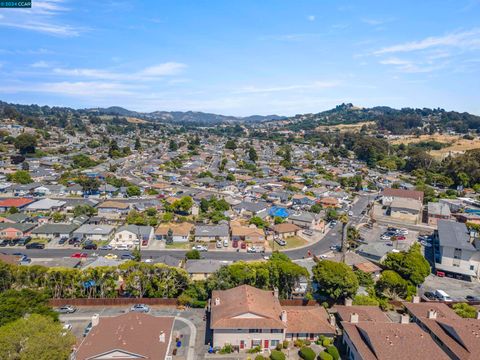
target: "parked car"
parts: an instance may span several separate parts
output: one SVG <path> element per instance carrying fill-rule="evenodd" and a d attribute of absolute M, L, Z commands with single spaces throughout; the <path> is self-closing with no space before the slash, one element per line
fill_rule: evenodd
<path fill-rule="evenodd" d="M 78 253 L 74 253 L 69 257 L 74 258 L 87 258 L 88 256 L 88 254 L 87 253 L 83 253 L 77 252 Z"/>
<path fill-rule="evenodd" d="M 29 243 L 26 245 L 26 249 L 43 249 L 45 248 L 45 244 L 36 242 L 32 242 L 34 243 Z"/>
<path fill-rule="evenodd" d="M 249 247 L 247 247 L 247 252 L 250 253 L 256 253 L 257 251 L 257 249 L 253 246 Z"/>
<path fill-rule="evenodd" d="M 24 246 L 30 242 L 32 238 L 29 236 L 25 236 L 20 238 L 19 239 L 17 243 L 18 246 Z"/>
<path fill-rule="evenodd" d="M 334 220 L 330 222 L 329 226 L 330 228 L 334 228 L 337 224 L 337 222 L 338 221 Z"/>
<path fill-rule="evenodd" d="M 468 295 L 464 298 L 468 301 L 472 301 L 479 302 L 480 300 L 480 296 Z"/>
<path fill-rule="evenodd" d="M 64 314 L 68 314 L 76 312 L 77 309 L 74 306 L 70 305 L 66 305 L 61 307 L 56 310 L 59 313 Z"/>
<path fill-rule="evenodd" d="M 148 239 L 144 239 L 143 241 L 142 239 L 142 246 L 148 246 Z"/>
<path fill-rule="evenodd" d="M 421 241 L 420 244 L 425 247 L 432 247 L 432 244 L 429 243 L 425 241 Z"/>
<path fill-rule="evenodd" d="M 108 253 L 110 254 L 105 255 L 104 258 L 107 259 L 113 260 L 118 258 L 119 257 L 115 254 Z"/>
<path fill-rule="evenodd" d="M 114 248 L 117 250 L 129 250 L 129 246 L 124 244 L 119 244 L 121 245 L 118 245 Z"/>
<path fill-rule="evenodd" d="M 354 211 L 348 211 L 348 216 L 350 216 L 350 217 L 354 215 L 353 212 Z"/>
<path fill-rule="evenodd" d="M 221 240 L 217 240 L 216 243 L 216 248 L 222 248 L 222 244 Z"/>
<path fill-rule="evenodd" d="M 143 304 L 134 304 L 130 309 L 130 311 L 136 312 L 147 313 L 151 310 L 150 309 L 147 305 Z"/>
<path fill-rule="evenodd" d="M 274 240 L 277 244 L 281 246 L 285 246 L 286 245 L 286 241 L 282 239 L 278 238 L 274 238 L 276 239 Z"/>
<path fill-rule="evenodd" d="M 104 245 L 100 247 L 99 246 L 99 250 L 111 250 L 114 248 L 110 245 Z"/>
<path fill-rule="evenodd" d="M 0 241 L 0 247 L 6 247 L 10 242 L 9 240 L 5 239 L 4 239 Z"/>
<path fill-rule="evenodd" d="M 431 300 L 437 300 L 437 299 L 434 293 L 428 291 L 423 294 L 423 295 L 426 299 Z"/>
<path fill-rule="evenodd" d="M 385 235 L 386 234 L 382 235 L 380 239 L 383 240 L 387 241 L 390 240 L 391 240 L 391 236 Z"/>
<path fill-rule="evenodd" d="M 314 231 L 310 230 L 306 229 L 308 230 L 303 230 L 303 233 L 308 236 L 313 236 L 313 232 Z"/>
<path fill-rule="evenodd" d="M 224 247 L 228 247 L 229 243 L 228 239 L 224 239 L 223 244 Z"/>
<path fill-rule="evenodd" d="M 241 249 L 246 249 L 247 247 L 247 246 L 245 242 L 241 242 Z"/>
<path fill-rule="evenodd" d="M 93 243 L 86 243 L 83 245 L 83 249 L 88 250 L 97 250 L 97 244 Z"/>
<path fill-rule="evenodd" d="M 452 299 L 445 291 L 438 289 L 436 290 L 435 291 L 435 297 L 439 300 L 447 302 L 451 302 L 452 300 Z"/>
<path fill-rule="evenodd" d="M 72 325 L 68 323 L 65 323 L 63 326 L 63 330 L 65 330 L 67 332 L 72 330 Z"/>
<path fill-rule="evenodd" d="M 93 326 L 91 321 L 86 327 L 84 330 L 83 335 L 83 337 L 86 337 L 91 330 Z"/>
<path fill-rule="evenodd" d="M 192 249 L 196 250 L 201 252 L 208 251 L 208 248 L 205 246 L 198 244 L 196 245 L 194 245 Z"/>
<path fill-rule="evenodd" d="M 80 239 L 76 237 L 71 237 L 73 238 L 68 239 L 68 243 L 69 245 L 80 246 L 78 245 L 82 242 L 81 241 Z"/>
<path fill-rule="evenodd" d="M 233 241 L 232 242 L 232 247 L 234 248 L 238 248 L 238 242 L 239 241 L 235 240 Z"/>
<path fill-rule="evenodd" d="M 134 260 L 135 258 L 132 254 L 126 253 L 124 254 L 122 254 L 121 257 L 122 260 Z"/>
<path fill-rule="evenodd" d="M 64 237 L 60 239 L 58 243 L 61 245 L 62 245 L 68 241 L 68 239 Z"/>
<path fill-rule="evenodd" d="M 394 240 L 401 240 L 399 241 L 403 240 L 406 240 L 406 237 L 402 235 L 397 236 L 393 237 L 396 239 Z"/>

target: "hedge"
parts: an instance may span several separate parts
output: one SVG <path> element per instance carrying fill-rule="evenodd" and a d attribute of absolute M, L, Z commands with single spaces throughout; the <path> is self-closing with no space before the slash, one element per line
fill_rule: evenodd
<path fill-rule="evenodd" d="M 300 357 L 305 360 L 314 360 L 316 356 L 315 352 L 309 347 L 308 347 L 305 346 L 300 349 L 299 354 Z"/>
<path fill-rule="evenodd" d="M 318 356 L 318 360 L 333 360 L 333 357 L 328 353 L 324 351 L 322 351 Z"/>
<path fill-rule="evenodd" d="M 270 355 L 270 359 L 273 360 L 285 360 L 286 358 L 284 353 L 280 351 L 276 350 L 272 350 Z"/>
<path fill-rule="evenodd" d="M 327 347 L 326 352 L 332 356 L 333 360 L 339 360 L 340 356 L 338 349 L 334 346 L 332 345 Z"/>

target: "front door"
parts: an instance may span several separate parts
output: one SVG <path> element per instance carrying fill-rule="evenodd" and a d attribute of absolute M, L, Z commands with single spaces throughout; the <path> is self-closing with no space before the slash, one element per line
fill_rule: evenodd
<path fill-rule="evenodd" d="M 268 350 L 269 346 L 269 340 L 264 340 L 264 348 L 267 348 Z"/>
<path fill-rule="evenodd" d="M 240 349 L 244 349 L 245 348 L 245 344 L 244 340 L 240 340 Z"/>

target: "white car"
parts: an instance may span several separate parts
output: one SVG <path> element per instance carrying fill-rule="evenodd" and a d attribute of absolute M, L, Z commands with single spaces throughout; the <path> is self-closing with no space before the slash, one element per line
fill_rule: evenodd
<path fill-rule="evenodd" d="M 118 245 L 114 248 L 117 250 L 129 250 L 129 246 L 124 244 L 119 244 L 121 245 Z"/>
<path fill-rule="evenodd" d="M 391 237 L 386 235 L 382 235 L 381 238 L 381 240 L 391 240 Z"/>
<path fill-rule="evenodd" d="M 353 216 L 353 212 L 351 211 L 349 211 L 348 214 L 348 216 Z"/>
<path fill-rule="evenodd" d="M 206 246 L 200 245 L 194 245 L 192 249 L 199 251 L 208 251 L 208 248 Z"/>
<path fill-rule="evenodd" d="M 67 331 L 71 331 L 72 329 L 72 325 L 68 323 L 66 323 L 63 325 L 63 329 Z"/>

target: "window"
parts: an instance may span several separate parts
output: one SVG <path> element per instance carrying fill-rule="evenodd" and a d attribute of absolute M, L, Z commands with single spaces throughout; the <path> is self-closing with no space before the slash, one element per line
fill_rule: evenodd
<path fill-rule="evenodd" d="M 272 340 L 270 341 L 270 345 L 271 347 L 275 347 L 279 344 L 279 340 Z"/>
<path fill-rule="evenodd" d="M 261 329 L 249 329 L 249 333 L 261 333 Z"/>
<path fill-rule="evenodd" d="M 261 340 L 257 340 L 259 339 L 255 340 L 252 340 L 252 347 L 262 346 L 261 345 Z"/>
<path fill-rule="evenodd" d="M 470 270 L 474 270 L 474 265 L 470 265 Z"/>
<path fill-rule="evenodd" d="M 271 333 L 281 333 L 284 331 L 281 329 L 271 329 Z"/>

